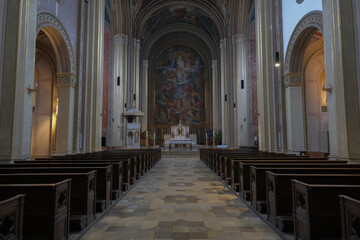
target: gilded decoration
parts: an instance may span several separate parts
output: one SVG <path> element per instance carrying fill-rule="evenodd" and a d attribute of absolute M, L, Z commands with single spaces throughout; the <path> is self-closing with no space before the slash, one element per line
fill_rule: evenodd
<path fill-rule="evenodd" d="M 71 73 L 57 73 L 57 87 L 71 87 L 75 88 L 76 86 L 77 81 L 77 77 Z"/>
<path fill-rule="evenodd" d="M 288 73 L 284 78 L 284 87 L 286 88 L 290 86 L 298 86 L 302 87 L 303 85 L 304 80 L 304 76 L 303 74 L 293 73 Z"/>

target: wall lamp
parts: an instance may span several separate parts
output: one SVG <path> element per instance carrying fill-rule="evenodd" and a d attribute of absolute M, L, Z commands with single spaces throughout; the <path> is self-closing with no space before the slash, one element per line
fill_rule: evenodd
<path fill-rule="evenodd" d="M 275 52 L 275 67 L 280 67 L 280 61 L 279 52 Z"/>
<path fill-rule="evenodd" d="M 233 103 L 233 107 L 235 111 L 236 108 L 236 103 Z"/>
<path fill-rule="evenodd" d="M 322 89 L 322 91 L 325 91 L 331 94 L 334 87 L 333 86 L 332 87 L 330 83 L 328 88 L 325 87 L 325 84 L 323 84 Z"/>
<path fill-rule="evenodd" d="M 25 89 L 29 92 L 27 93 L 30 94 L 37 91 L 38 90 L 38 86 L 37 82 L 34 86 L 34 88 L 30 88 L 30 85 L 27 85 L 29 86 Z"/>

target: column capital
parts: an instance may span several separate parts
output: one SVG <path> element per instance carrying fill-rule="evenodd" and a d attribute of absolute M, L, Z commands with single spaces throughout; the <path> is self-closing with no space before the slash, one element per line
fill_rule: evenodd
<path fill-rule="evenodd" d="M 212 66 L 213 68 L 217 67 L 217 59 L 213 59 L 215 60 L 212 60 Z"/>
<path fill-rule="evenodd" d="M 118 34 L 114 36 L 114 40 L 115 44 L 124 44 L 128 42 L 128 37 L 126 35 L 122 34 Z"/>
<path fill-rule="evenodd" d="M 234 39 L 235 43 L 246 43 L 247 41 L 247 37 L 243 34 L 238 34 L 234 36 Z"/>
<path fill-rule="evenodd" d="M 143 66 L 147 68 L 148 66 L 148 60 L 144 59 L 143 60 Z"/>
<path fill-rule="evenodd" d="M 302 73 L 289 73 L 283 77 L 284 81 L 284 88 L 286 88 L 290 86 L 303 86 L 304 80 L 304 74 Z"/>
<path fill-rule="evenodd" d="M 134 43 L 134 47 L 140 48 L 140 40 L 135 38 L 133 39 Z"/>
<path fill-rule="evenodd" d="M 56 74 L 57 78 L 57 87 L 71 87 L 75 88 L 77 83 L 77 76 L 71 73 L 58 73 Z"/>
<path fill-rule="evenodd" d="M 225 38 L 226 39 L 221 39 L 220 42 L 220 48 L 225 47 L 227 43 L 227 39 Z"/>

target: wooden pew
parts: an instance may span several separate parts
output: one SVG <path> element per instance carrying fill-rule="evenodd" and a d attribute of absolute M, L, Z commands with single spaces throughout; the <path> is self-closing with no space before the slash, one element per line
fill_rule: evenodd
<path fill-rule="evenodd" d="M 311 240 L 316 239 L 341 239 L 341 221 L 339 201 L 338 195 L 347 195 L 356 198 L 360 198 L 360 185 L 356 185 L 354 184 L 359 184 L 359 180 L 354 179 L 353 183 L 354 185 L 339 185 L 344 183 L 340 181 L 334 185 L 324 184 L 319 184 L 305 183 L 294 179 L 292 183 L 293 189 L 293 207 L 295 235 L 295 239 L 307 239 Z"/>
<path fill-rule="evenodd" d="M 67 179 L 71 179 L 71 194 L 70 200 L 71 204 L 70 215 L 70 230 L 73 231 L 81 230 L 94 221 L 96 212 L 96 171 L 91 171 L 86 173 L 30 173 L 4 174 L 0 174 L 0 184 L 24 184 L 28 183 L 33 184 L 40 183 L 57 182 L 63 181 Z"/>
<path fill-rule="evenodd" d="M 23 173 L 81 173 L 88 172 L 93 170 L 97 170 L 96 185 L 96 209 L 99 213 L 103 211 L 108 207 L 109 207 L 111 203 L 112 175 L 112 166 L 100 167 L 88 167 L 90 166 L 82 167 L 29 167 L 31 166 L 25 167 L 16 167 L 17 164 L 7 164 L 10 166 L 0 168 L 0 174 Z"/>
<path fill-rule="evenodd" d="M 257 166 L 279 168 L 335 168 L 333 167 L 342 168 L 347 168 L 351 165 L 345 163 L 348 161 L 327 161 L 329 162 L 317 163 L 304 163 L 306 162 L 294 163 L 286 162 L 282 163 L 276 162 L 278 163 L 263 162 L 259 163 L 241 162 L 240 161 L 239 180 L 240 191 L 239 194 L 246 200 L 250 200 L 250 166 Z M 355 167 L 360 168 L 360 165 L 353 165 L 350 167 Z"/>
<path fill-rule="evenodd" d="M 0 235 L 1 239 L 23 239 L 23 224 L 24 206 L 24 202 L 25 194 L 20 194 L 13 197 L 8 198 L 4 198 L 4 196 L 0 196 Z"/>
<path fill-rule="evenodd" d="M 339 195 L 340 205 L 341 221 L 342 235 L 342 239 L 348 240 L 353 239 L 359 239 L 360 235 L 360 198 L 356 199 L 343 195 Z"/>
<path fill-rule="evenodd" d="M 286 232 L 292 232 L 294 225 L 292 214 L 292 189 L 291 180 L 294 179 L 301 181 L 304 181 L 308 183 L 325 184 L 360 184 L 360 174 L 289 174 L 275 173 L 267 171 L 266 174 L 267 204 L 268 208 L 267 210 L 268 220 L 280 230 Z"/>
<path fill-rule="evenodd" d="M 301 174 L 299 173 L 311 174 L 315 173 L 324 174 L 360 174 L 360 166 L 357 168 L 338 168 L 335 165 L 334 168 L 274 168 L 268 167 L 250 166 L 250 177 L 251 181 L 250 198 L 251 205 L 256 208 L 256 210 L 262 213 L 267 213 L 266 196 L 266 177 L 265 172 L 270 171 L 276 173 Z"/>
<path fill-rule="evenodd" d="M 247 173 L 251 170 L 247 167 L 250 165 L 246 165 L 242 170 L 240 164 L 241 163 L 283 163 L 287 162 L 298 163 L 316 163 L 320 164 L 327 163 L 345 164 L 348 162 L 346 161 L 330 161 L 315 159 L 304 159 L 300 158 L 296 159 L 297 158 L 285 159 L 287 158 L 281 159 L 274 159 L 268 158 L 270 159 L 230 159 L 230 166 L 227 167 L 227 171 L 223 174 L 225 174 L 225 178 L 227 181 L 226 183 L 230 185 L 236 192 L 240 191 L 240 183 L 241 174 L 245 175 L 244 176 L 244 178 L 246 178 L 250 175 Z M 240 174 L 240 170 L 243 172 Z"/>
<path fill-rule="evenodd" d="M 24 239 L 36 239 L 40 240 L 45 239 L 69 239 L 69 221 L 71 180 L 65 180 L 57 183 L 39 184 L 0 184 L 0 196 L 3 198 L 11 197 L 17 194 L 25 194 L 23 233 Z"/>
<path fill-rule="evenodd" d="M 122 160 L 110 160 L 106 161 L 98 160 L 91 160 L 87 161 L 79 160 L 46 160 L 24 161 L 14 161 L 19 166 L 21 163 L 23 167 L 29 165 L 43 167 L 43 166 L 60 167 L 67 167 L 72 166 L 76 167 L 87 166 L 106 166 L 111 165 L 113 166 L 112 193 L 112 199 L 116 199 L 119 198 L 123 190 L 127 190 L 129 185 L 130 180 L 129 173 L 128 164 L 131 159 L 126 159 Z M 1 169 L 1 164 L 0 167 Z"/>

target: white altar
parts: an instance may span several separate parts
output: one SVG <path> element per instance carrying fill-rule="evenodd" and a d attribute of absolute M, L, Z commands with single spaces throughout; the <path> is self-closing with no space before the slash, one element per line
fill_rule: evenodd
<path fill-rule="evenodd" d="M 190 126 L 184 125 L 183 125 L 180 120 L 179 124 L 175 125 L 176 126 L 171 126 L 171 135 L 169 134 L 165 134 L 164 137 L 165 143 L 164 141 L 165 149 L 169 149 L 179 146 L 185 145 L 188 149 L 188 150 L 192 150 L 192 146 L 193 147 L 197 145 L 197 135 L 195 134 L 190 134 L 189 127 Z"/>

